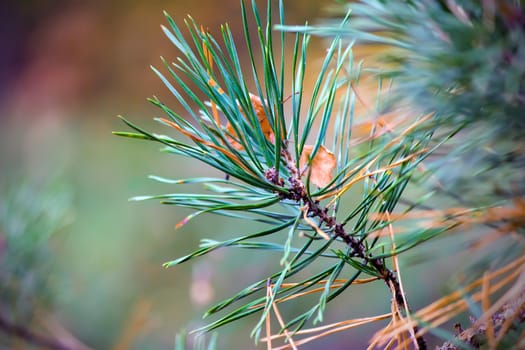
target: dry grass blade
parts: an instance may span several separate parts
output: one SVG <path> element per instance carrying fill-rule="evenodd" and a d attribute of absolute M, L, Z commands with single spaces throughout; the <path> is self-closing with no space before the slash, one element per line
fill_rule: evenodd
<path fill-rule="evenodd" d="M 388 313 L 372 317 L 361 318 L 343 321 L 319 327 L 302 330 L 294 333 L 295 336 L 303 335 L 320 332 L 319 334 L 296 341 L 295 340 L 295 345 L 302 345 L 321 338 L 330 335 L 367 324 L 384 320 L 390 318 L 393 314 Z M 290 345 L 289 344 L 273 349 L 274 350 L 280 350 L 291 349 Z M 271 339 L 278 339 L 286 336 L 283 334 L 279 334 L 271 337 Z M 266 337 L 263 341 L 269 341 Z"/>
<path fill-rule="evenodd" d="M 276 301 L 272 301 L 272 308 L 278 321 L 280 326 L 283 330 L 283 334 L 289 344 L 287 346 L 294 350 L 298 350 L 296 345 L 292 337 L 288 331 L 285 327 L 285 323 L 279 310 L 275 302 Z M 267 285 L 267 298 L 273 299 L 274 297 L 272 290 L 273 286 L 270 282 Z M 266 320 L 268 328 L 267 329 L 268 336 L 271 332 L 271 328 L 269 322 L 270 313 L 269 312 Z M 271 336 L 267 338 L 270 345 Z"/>

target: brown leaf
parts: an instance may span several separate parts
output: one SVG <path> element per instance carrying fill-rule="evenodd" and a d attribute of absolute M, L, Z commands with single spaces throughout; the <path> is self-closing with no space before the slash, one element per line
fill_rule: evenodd
<path fill-rule="evenodd" d="M 238 142 L 236 138 L 226 135 L 228 142 L 233 148 L 239 151 L 243 150 L 243 146 Z M 228 122 L 226 126 L 226 130 L 228 134 L 235 136 L 237 136 L 237 135 L 234 129 L 230 123 Z"/>
<path fill-rule="evenodd" d="M 332 179 L 332 172 L 336 167 L 336 160 L 334 154 L 323 146 L 320 147 L 312 160 L 310 164 L 311 170 L 310 181 L 321 188 L 324 187 L 330 183 Z M 309 145 L 305 145 L 300 158 L 300 168 L 303 169 L 308 163 L 310 159 L 310 156 L 313 150 L 313 146 Z"/>
<path fill-rule="evenodd" d="M 269 122 L 266 114 L 264 110 L 263 100 L 255 94 L 249 93 L 250 100 L 254 109 L 255 113 L 257 117 L 262 131 L 266 138 L 273 143 L 275 140 L 273 130 Z M 239 137 L 229 121 L 226 126 L 226 132 L 235 137 L 227 136 L 228 141 L 232 147 L 238 150 L 242 150 L 243 146 L 237 141 Z"/>
<path fill-rule="evenodd" d="M 266 137 L 266 138 L 272 142 L 274 142 L 274 137 L 273 130 L 269 122 L 264 109 L 263 102 L 259 96 L 249 93 L 250 99 L 253 106 L 259 122 L 263 133 Z"/>

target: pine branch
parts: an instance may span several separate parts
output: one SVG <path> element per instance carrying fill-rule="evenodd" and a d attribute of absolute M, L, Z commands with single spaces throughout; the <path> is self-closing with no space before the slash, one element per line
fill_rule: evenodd
<path fill-rule="evenodd" d="M 274 53 L 270 1 L 268 5 L 267 23 L 263 23 L 253 0 L 253 15 L 258 35 L 250 36 L 246 10 L 243 2 L 241 8 L 251 72 L 257 94 L 248 90 L 246 77 L 228 26 L 222 28 L 223 41 L 219 43 L 189 18 L 186 23 L 192 39 L 189 43 L 168 15 L 171 30 L 163 30 L 183 55 L 172 65 L 164 61 L 169 77 L 153 69 L 183 107 L 183 112 L 175 112 L 157 99 L 151 101 L 170 118 L 156 118 L 159 122 L 184 136 L 184 141 L 147 131 L 125 120 L 136 133 L 116 133 L 118 135 L 159 142 L 172 154 L 196 159 L 228 175 L 225 179 L 196 178 L 179 180 L 155 179 L 168 184 L 203 184 L 210 193 L 176 193 L 154 196 L 140 196 L 135 200 L 157 199 L 164 203 L 196 210 L 177 224 L 177 229 L 202 213 L 210 213 L 243 220 L 256 220 L 270 227 L 219 242 L 207 238 L 196 251 L 164 264 L 171 267 L 224 247 L 233 247 L 281 251 L 282 255 L 280 270 L 246 287 L 236 294 L 210 308 L 205 316 L 212 315 L 237 303 L 242 304 L 224 316 L 195 331 L 209 331 L 258 312 L 262 315 L 252 334 L 257 340 L 274 302 L 281 302 L 316 293 L 320 294 L 318 301 L 304 312 L 282 326 L 283 330 L 298 331 L 317 314 L 314 322 L 322 320 L 327 304 L 354 283 L 362 273 L 384 281 L 392 295 L 392 323 L 402 318 L 402 311 L 410 312 L 398 275 L 384 261 L 446 231 L 447 227 L 410 230 L 393 247 L 393 235 L 383 240 L 379 232 L 391 224 L 391 220 L 378 218 L 395 210 L 407 185 L 418 174 L 418 165 L 455 131 L 434 140 L 435 128 L 429 115 L 405 115 L 383 118 L 379 100 L 373 121 L 355 122 L 355 104 L 363 102 L 356 92 L 354 74 L 360 75 L 360 65 L 354 66 L 352 47 L 337 36 L 332 40 L 310 93 L 305 88 L 306 57 L 309 35 L 296 33 L 291 54 L 285 50 L 284 31 L 280 35 L 282 52 Z M 345 214 L 340 209 L 341 198 L 361 182 L 364 196 Z M 325 260 L 321 271 L 298 281 L 294 278 L 318 260 Z M 413 324 L 409 332 L 417 348 L 426 349 L 425 341 Z M 277 233 L 280 240 L 287 231 L 283 244 L 253 241 Z M 256 297 L 266 287 L 269 279 L 272 287 L 271 297 Z M 291 113 L 285 112 L 286 96 L 290 96 Z M 345 268 L 351 268 L 351 278 L 342 279 Z M 280 25 L 284 25 L 282 0 L 280 4 Z M 340 25 L 342 30 L 349 19 L 345 16 Z M 297 232 L 305 232 L 301 239 L 297 239 Z M 293 247 L 297 241 L 303 247 Z M 289 90 L 284 81 L 292 84 Z"/>
<path fill-rule="evenodd" d="M 345 231 L 344 224 L 337 223 L 336 217 L 328 214 L 329 207 L 322 207 L 319 201 L 313 199 L 309 196 L 301 179 L 301 173 L 291 161 L 292 158 L 287 148 L 282 148 L 283 157 L 288 160 L 287 165 L 289 171 L 291 175 L 287 180 L 291 186 L 287 192 L 279 192 L 279 198 L 293 200 L 306 206 L 306 215 L 312 217 L 317 217 L 321 222 L 325 224 L 327 231 L 333 231 L 332 239 L 340 239 L 352 250 L 348 257 L 356 257 L 362 260 L 364 265 L 370 264 L 374 268 L 377 273 L 377 277 L 383 280 L 388 287 L 392 286 L 393 290 L 393 296 L 397 304 L 403 309 L 409 310 L 409 306 L 405 304 L 405 299 L 400 285 L 395 273 L 386 266 L 383 258 L 376 258 L 371 254 L 367 253 L 366 249 L 362 241 Z M 278 186 L 282 186 L 284 182 L 278 175 L 274 168 L 266 170 L 266 178 Z M 416 336 L 416 341 L 420 350 L 427 349 L 426 341 L 423 336 Z M 419 334 L 417 325 L 413 327 L 413 334 Z"/>

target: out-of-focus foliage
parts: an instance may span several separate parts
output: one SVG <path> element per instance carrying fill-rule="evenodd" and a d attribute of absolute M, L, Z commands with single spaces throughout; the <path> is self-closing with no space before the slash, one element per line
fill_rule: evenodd
<path fill-rule="evenodd" d="M 30 328 L 35 312 L 52 308 L 54 299 L 54 290 L 51 286 L 60 282 L 61 277 L 55 273 L 57 248 L 57 243 L 64 238 L 63 232 L 67 224 L 71 222 L 73 211 L 72 191 L 57 178 L 52 181 L 45 184 L 32 183 L 28 181 L 13 181 L 2 184 L 0 200 L 0 286 L 0 317 L 6 322 Z M 4 345 L 14 344 L 9 341 L 16 338 L 16 334 L 11 334 L 0 326 L 0 342 L 7 341 Z"/>
<path fill-rule="evenodd" d="M 212 334 L 209 338 L 205 336 L 195 337 L 192 345 L 188 345 L 188 340 L 187 333 L 183 331 L 176 336 L 175 341 L 175 350 L 215 350 L 217 347 L 217 333 Z"/>
<path fill-rule="evenodd" d="M 388 46 L 380 55 L 383 63 L 377 73 L 395 80 L 395 99 L 399 98 L 452 123 L 482 121 L 490 124 L 494 132 L 505 138 L 525 137 L 525 119 L 522 114 L 525 107 L 525 11 L 522 1 L 506 0 L 494 1 L 457 0 L 451 1 L 364 0 L 346 5 L 351 9 L 352 17 L 347 34 L 363 42 Z"/>

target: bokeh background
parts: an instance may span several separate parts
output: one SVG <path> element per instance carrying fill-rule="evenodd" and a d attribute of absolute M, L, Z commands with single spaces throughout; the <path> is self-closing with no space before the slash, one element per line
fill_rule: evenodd
<path fill-rule="evenodd" d="M 194 250 L 203 237 L 223 238 L 244 228 L 238 224 L 207 215 L 176 232 L 173 226 L 189 212 L 154 202 L 129 202 L 128 198 L 136 195 L 172 192 L 174 188 L 147 180 L 147 175 L 154 174 L 172 178 L 203 175 L 203 166 L 159 153 L 157 145 L 115 137 L 110 132 L 126 128 L 115 116 L 122 115 L 147 128 L 160 128 L 150 120 L 159 112 L 145 100 L 152 95 L 169 97 L 167 90 L 148 66 L 161 66 L 159 55 L 173 60 L 178 54 L 161 32 L 159 25 L 166 23 L 161 10 L 166 10 L 180 25 L 188 13 L 216 34 L 221 23 L 228 22 L 241 41 L 239 1 L 188 0 L 100 0 L 84 1 L 62 0 L 24 0 L 2 2 L 0 16 L 0 187 L 3 202 L 16 196 L 19 210 L 38 212 L 60 207 L 60 224 L 50 240 L 33 245 L 26 256 L 15 256 L 20 274 L 35 272 L 29 279 L 43 278 L 43 283 L 34 285 L 47 295 L 41 302 L 39 291 L 28 289 L 31 301 L 18 301 L 29 306 L 30 326 L 40 332 L 95 349 L 172 349 L 175 334 L 183 329 L 191 329 L 203 324 L 201 316 L 207 307 L 275 270 L 275 260 L 244 252 L 223 251 L 170 270 L 162 268 L 162 263 Z M 343 297 L 329 308 L 328 320 L 334 321 L 386 312 L 384 305 L 369 300 L 390 300 L 382 284 L 378 290 L 364 288 L 350 298 Z M 284 0 L 289 24 L 311 23 L 323 19 L 329 0 Z M 249 335 L 256 317 L 219 329 L 219 349 L 257 349 Z M 303 348 L 364 349 L 372 328 L 365 328 L 321 340 Z M 417 267 L 410 271 L 417 276 L 418 284 L 406 287 L 418 291 L 411 294 L 435 298 L 435 285 L 447 272 L 435 271 L 432 276 L 417 275 Z M 324 54 L 323 41 L 316 38 L 312 44 L 313 61 Z M 31 264 L 31 249 L 37 249 L 48 249 L 44 260 Z M 11 248 L 0 244 L 0 254 Z M 5 217 L 10 219 L 19 214 L 15 211 Z M 422 301 L 410 300 L 416 308 Z M 18 224 L 26 222 L 20 214 Z M 35 220 L 36 232 L 40 224 Z"/>

